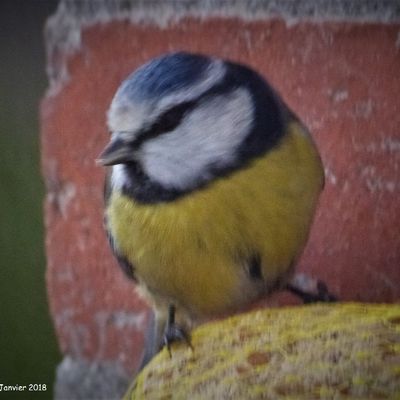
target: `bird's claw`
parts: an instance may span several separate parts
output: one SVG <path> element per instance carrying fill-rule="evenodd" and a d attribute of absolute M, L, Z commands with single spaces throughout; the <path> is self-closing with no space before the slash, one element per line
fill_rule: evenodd
<path fill-rule="evenodd" d="M 163 347 L 165 346 L 167 349 L 170 356 L 171 358 L 171 344 L 178 341 L 183 341 L 193 350 L 192 344 L 191 343 L 189 334 L 181 327 L 174 323 L 170 323 L 166 328 L 164 332 L 163 339 Z"/>
<path fill-rule="evenodd" d="M 192 344 L 191 343 L 189 334 L 179 325 L 175 321 L 175 306 L 172 304 L 170 304 L 168 310 L 168 318 L 166 326 L 164 331 L 162 347 L 166 347 L 171 358 L 171 343 L 179 341 L 185 341 L 189 347 L 193 350 Z"/>
<path fill-rule="evenodd" d="M 297 274 L 291 282 L 287 285 L 287 289 L 294 294 L 298 296 L 302 299 L 304 303 L 325 302 L 334 302 L 338 301 L 338 298 L 329 292 L 327 285 L 323 282 L 319 280 L 316 280 L 304 274 Z"/>
<path fill-rule="evenodd" d="M 329 292 L 327 285 L 323 282 L 318 280 L 317 283 L 317 293 L 315 296 L 314 301 L 317 302 L 336 302 L 339 300 L 336 296 Z"/>

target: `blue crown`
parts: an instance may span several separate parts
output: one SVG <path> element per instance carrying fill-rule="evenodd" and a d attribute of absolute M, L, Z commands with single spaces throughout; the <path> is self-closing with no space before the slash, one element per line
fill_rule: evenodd
<path fill-rule="evenodd" d="M 148 100 L 152 98 L 158 98 L 168 94 L 192 85 L 201 78 L 204 72 L 211 63 L 211 59 L 207 57 L 183 52 L 177 52 L 154 59 L 131 74 L 124 82 L 121 88 L 121 93 L 128 96 L 129 99 L 136 100 Z"/>

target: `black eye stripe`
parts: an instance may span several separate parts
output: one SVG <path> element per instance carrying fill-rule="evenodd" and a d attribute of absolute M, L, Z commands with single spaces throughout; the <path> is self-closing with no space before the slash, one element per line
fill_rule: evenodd
<path fill-rule="evenodd" d="M 191 102 L 185 102 L 171 108 L 162 114 L 149 130 L 157 130 L 161 133 L 170 131 L 176 128 L 179 124 L 187 112 L 194 108 L 197 103 L 193 101 Z"/>
<path fill-rule="evenodd" d="M 140 135 L 132 144 L 133 148 L 138 148 L 145 141 L 171 131 L 175 129 L 179 125 L 186 113 L 193 109 L 206 98 L 216 95 L 220 95 L 229 92 L 239 86 L 226 77 L 220 83 L 204 92 L 196 99 L 178 104 L 165 111 L 150 127 L 143 131 Z"/>
<path fill-rule="evenodd" d="M 195 107 L 197 101 L 193 101 L 189 102 L 185 102 L 171 108 L 163 113 L 151 126 L 141 133 L 139 137 L 131 144 L 135 148 L 139 147 L 144 141 L 154 138 L 164 133 L 170 132 L 178 126 L 186 113 Z"/>

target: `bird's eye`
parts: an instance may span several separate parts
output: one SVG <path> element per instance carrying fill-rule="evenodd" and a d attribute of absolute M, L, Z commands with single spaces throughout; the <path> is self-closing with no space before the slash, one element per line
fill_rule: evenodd
<path fill-rule="evenodd" d="M 158 118 L 156 122 L 155 122 L 138 137 L 134 141 L 131 145 L 136 148 L 137 148 L 145 141 L 156 137 L 164 133 L 169 132 L 173 130 L 179 125 L 185 114 L 187 112 L 195 106 L 195 101 L 190 102 L 182 103 L 168 110 Z"/>
<path fill-rule="evenodd" d="M 157 127 L 164 132 L 170 131 L 174 129 L 179 125 L 185 114 L 194 104 L 191 102 L 186 102 L 172 108 L 164 113 L 157 123 Z"/>

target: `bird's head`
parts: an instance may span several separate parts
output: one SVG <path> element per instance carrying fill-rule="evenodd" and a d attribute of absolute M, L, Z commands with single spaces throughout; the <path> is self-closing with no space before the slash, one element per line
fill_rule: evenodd
<path fill-rule="evenodd" d="M 193 190 L 229 170 L 234 169 L 248 159 L 265 151 L 278 140 L 282 130 L 282 115 L 278 100 L 269 86 L 258 74 L 244 66 L 205 56 L 179 52 L 162 56 L 147 63 L 134 72 L 121 84 L 112 101 L 108 114 L 108 125 L 111 132 L 111 139 L 97 161 L 104 166 L 113 165 L 112 185 L 119 187 L 127 186 L 154 185 L 159 189 L 177 193 Z"/>

